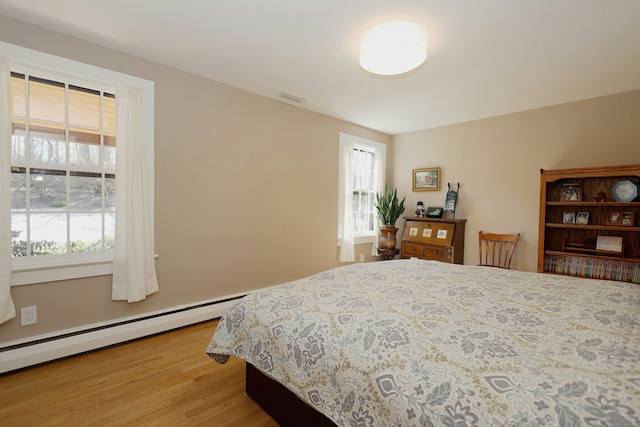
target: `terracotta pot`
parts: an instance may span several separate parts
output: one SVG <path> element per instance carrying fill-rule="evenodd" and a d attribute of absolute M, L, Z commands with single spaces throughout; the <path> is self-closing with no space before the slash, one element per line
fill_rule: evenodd
<path fill-rule="evenodd" d="M 394 249 L 396 246 L 396 235 L 398 228 L 391 226 L 384 226 L 380 228 L 379 248 L 384 249 Z"/>

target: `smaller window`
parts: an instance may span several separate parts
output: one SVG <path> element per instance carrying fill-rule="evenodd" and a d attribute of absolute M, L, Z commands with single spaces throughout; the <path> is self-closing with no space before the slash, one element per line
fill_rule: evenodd
<path fill-rule="evenodd" d="M 338 229 L 339 243 L 348 235 L 358 238 L 356 243 L 371 242 L 377 233 L 378 221 L 375 205 L 376 194 L 383 190 L 385 180 L 386 160 L 386 148 L 384 144 L 350 135 L 341 133 L 340 138 L 339 214 L 340 220 Z"/>
<path fill-rule="evenodd" d="M 376 179 L 378 174 L 376 166 L 376 149 L 370 146 L 359 144 L 354 144 L 352 155 L 353 183 L 353 216 L 355 237 L 375 234 L 376 218 L 376 213 L 374 204 L 377 191 Z"/>

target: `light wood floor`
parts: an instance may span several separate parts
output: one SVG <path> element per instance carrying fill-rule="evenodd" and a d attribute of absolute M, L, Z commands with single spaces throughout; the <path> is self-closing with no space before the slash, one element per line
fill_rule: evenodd
<path fill-rule="evenodd" d="M 244 393 L 245 370 L 243 361 L 233 357 L 223 366 L 209 358 L 204 352 L 218 321 L 212 321 L 109 348 L 0 376 L 0 424 L 4 426 L 247 426 L 267 427 L 279 425 Z"/>

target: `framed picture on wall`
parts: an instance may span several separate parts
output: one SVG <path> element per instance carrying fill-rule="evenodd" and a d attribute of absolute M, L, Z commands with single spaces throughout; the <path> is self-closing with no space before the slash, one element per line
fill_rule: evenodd
<path fill-rule="evenodd" d="M 436 167 L 434 168 L 413 169 L 412 177 L 413 187 L 413 191 L 437 191 L 440 189 L 441 173 L 441 168 Z"/>

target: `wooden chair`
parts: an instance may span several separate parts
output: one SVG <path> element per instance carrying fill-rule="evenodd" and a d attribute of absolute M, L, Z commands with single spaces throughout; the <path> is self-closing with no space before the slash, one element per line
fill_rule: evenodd
<path fill-rule="evenodd" d="M 513 234 L 506 234 L 484 233 L 480 230 L 479 237 L 480 266 L 489 266 L 509 269 L 514 250 L 521 233 Z"/>

